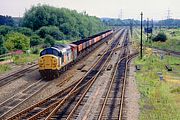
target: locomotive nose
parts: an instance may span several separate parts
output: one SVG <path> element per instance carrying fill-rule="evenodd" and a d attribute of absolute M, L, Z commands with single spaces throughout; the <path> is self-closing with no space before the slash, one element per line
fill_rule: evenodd
<path fill-rule="evenodd" d="M 38 62 L 39 64 L 39 69 L 43 69 L 44 65 L 43 58 L 44 57 L 40 58 Z"/>
<path fill-rule="evenodd" d="M 53 70 L 57 69 L 58 63 L 57 59 L 58 60 L 56 57 L 52 56 L 44 56 L 40 58 L 39 61 L 39 69 L 42 70 L 46 70 L 50 69 Z"/>

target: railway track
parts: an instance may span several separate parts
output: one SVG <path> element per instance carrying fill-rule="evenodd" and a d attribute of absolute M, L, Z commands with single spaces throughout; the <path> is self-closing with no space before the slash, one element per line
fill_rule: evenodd
<path fill-rule="evenodd" d="M 0 78 L 0 87 L 1 87 L 7 84 L 7 83 L 11 83 L 10 82 L 19 78 L 25 75 L 26 73 L 31 72 L 37 69 L 37 67 L 38 69 L 37 64 L 33 64 L 35 65 L 32 65 L 24 69 L 17 72 L 11 74 L 7 76 Z"/>
<path fill-rule="evenodd" d="M 94 78 L 93 79 L 93 83 L 91 84 L 88 86 L 88 89 L 86 89 L 82 96 L 77 101 L 75 105 L 73 103 L 72 107 L 73 106 L 71 111 L 67 111 L 68 114 L 66 116 L 66 114 L 62 116 L 60 114 L 60 117 L 56 119 L 63 118 L 67 119 L 65 120 L 76 119 L 78 117 L 79 113 L 79 112 L 84 104 L 85 103 L 86 103 L 89 97 L 87 92 L 89 92 L 89 90 L 92 86 L 92 84 L 94 83 L 96 79 L 99 75 L 100 74 L 101 74 L 104 68 L 103 67 L 107 68 L 106 64 L 107 65 L 105 62 L 106 65 L 102 66 L 102 68 L 99 72 L 99 74 L 96 74 L 98 75 Z M 87 119 L 87 116 L 85 116 L 84 115 L 83 120 L 84 118 Z M 76 99 L 72 99 L 72 101 L 76 101 Z M 55 117 L 51 117 L 51 120 L 53 118 Z M 64 107 L 63 110 L 65 110 Z M 49 119 L 50 119 L 50 118 L 46 118 Z M 113 51 L 112 53 L 114 53 Z"/>
<path fill-rule="evenodd" d="M 113 48 L 114 50 L 117 45 L 118 45 L 120 37 L 117 39 L 116 39 L 109 49 L 103 56 L 101 59 L 96 65 L 93 69 L 95 69 L 91 72 L 93 72 L 93 74 L 92 75 L 90 71 L 90 74 L 83 79 L 81 83 L 76 85 L 78 88 L 79 84 L 81 87 L 83 82 L 88 83 L 88 82 L 90 83 L 86 86 L 82 88 L 75 94 L 71 95 L 71 94 L 61 101 L 57 107 L 46 117 L 44 118 L 47 119 L 61 119 L 65 118 L 67 119 L 71 119 L 78 116 L 74 115 L 76 116 L 73 115 L 74 113 L 78 108 L 82 101 L 84 102 L 86 101 L 83 101 L 86 96 L 87 93 L 92 86 L 94 82 L 95 82 L 97 78 L 101 73 L 107 66 L 107 64 L 109 60 L 110 59 L 113 52 Z M 64 102 L 67 100 L 65 99 L 68 99 L 68 102 Z M 119 36 L 122 37 L 123 33 Z M 94 73 L 95 72 L 93 71 L 97 72 L 98 73 Z M 74 90 L 70 91 L 73 92 Z"/>
<path fill-rule="evenodd" d="M 14 95 L 8 99 L 1 103 L 0 104 L 0 119 L 3 119 L 4 117 L 5 116 L 10 112 L 17 108 L 18 107 L 23 103 L 24 103 L 29 99 L 34 96 L 44 88 L 48 85 L 48 82 L 47 82 L 40 80 L 38 81 L 27 87 L 27 88 L 20 92 Z"/>
<path fill-rule="evenodd" d="M 101 103 L 100 101 L 100 106 L 101 106 L 99 111 L 94 117 L 94 119 L 100 120 L 109 119 L 107 120 L 112 119 L 120 120 L 122 119 L 123 107 L 124 97 L 125 93 L 126 81 L 128 69 L 128 64 L 130 60 L 138 54 L 139 53 L 136 53 L 129 55 L 128 44 L 128 37 L 126 37 L 126 41 L 124 43 L 124 47 L 127 47 L 124 49 L 124 53 L 119 57 L 119 61 L 115 64 L 115 66 L 113 70 L 112 78 L 109 83 L 105 94 L 102 98 Z"/>
<path fill-rule="evenodd" d="M 152 46 L 152 50 L 153 49 L 161 53 L 162 53 L 174 56 L 180 56 L 180 52 L 169 50 L 164 49 L 154 48 Z"/>
<path fill-rule="evenodd" d="M 100 109 L 99 113 L 96 113 L 94 117 L 94 119 L 99 119 L 97 120 L 106 119 L 118 119 L 120 120 L 120 106 L 119 108 L 121 101 L 121 97 L 123 85 L 123 80 L 125 80 L 125 75 L 127 71 L 126 61 L 127 61 L 129 51 L 128 50 L 128 36 L 127 34 L 125 40 L 123 44 L 124 50 L 123 48 L 123 53 L 120 53 L 117 63 L 116 63 L 114 68 L 112 72 L 112 76 L 107 87 L 105 88 L 107 89 L 105 93 L 101 99 L 100 106 L 101 106 Z"/>
<path fill-rule="evenodd" d="M 58 108 L 62 106 L 62 107 L 61 111 L 65 106 L 66 109 L 68 103 L 65 102 L 70 102 L 73 98 L 74 97 L 79 95 L 76 95 L 82 92 L 80 91 L 84 91 L 85 88 L 89 88 L 86 86 L 91 85 L 92 85 L 95 79 L 100 73 L 103 67 L 101 66 L 105 65 L 105 62 L 107 62 L 107 58 L 111 56 L 112 52 L 113 51 L 109 51 L 109 49 L 114 49 L 118 43 L 119 42 L 119 38 L 122 37 L 123 31 L 120 36 L 111 44 L 110 48 L 107 48 L 107 52 L 102 55 L 101 57 L 86 74 L 86 75 L 77 82 L 75 83 L 70 87 L 62 91 L 61 91 L 54 95 L 32 106 L 9 118 L 9 120 L 20 119 L 45 119 L 47 116 L 47 120 L 50 117 L 59 110 L 61 110 Z M 62 105 L 63 103 L 63 107 Z M 66 110 L 65 108 L 64 110 Z"/>
<path fill-rule="evenodd" d="M 129 56 L 126 56 L 122 57 L 118 63 L 117 62 L 116 67 L 113 75 L 109 85 L 106 93 L 104 97 L 103 95 L 102 101 L 100 106 L 101 106 L 100 112 L 98 114 L 94 119 L 102 120 L 107 119 L 115 119 L 120 120 L 122 119 L 123 107 L 124 97 L 125 93 L 126 81 L 128 66 L 129 61 L 137 54 L 133 54 Z"/>

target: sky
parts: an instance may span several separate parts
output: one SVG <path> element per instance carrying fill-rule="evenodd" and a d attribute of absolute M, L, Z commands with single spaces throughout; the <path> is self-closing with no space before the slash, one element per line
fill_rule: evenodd
<path fill-rule="evenodd" d="M 3 15 L 9 15 L 15 17 L 22 17 L 25 11 L 31 8 L 31 6 L 36 5 L 39 3 L 42 4 L 48 4 L 48 5 L 60 8 L 63 7 L 67 8 L 81 12 L 86 11 L 89 15 L 94 16 L 100 17 L 100 18 L 104 17 L 117 18 L 127 19 L 127 18 L 139 20 L 141 11 L 143 12 L 144 19 L 145 18 L 153 19 L 155 20 L 159 20 L 166 19 L 168 14 L 168 9 L 170 10 L 170 14 L 171 18 L 180 19 L 180 9 L 179 4 L 180 6 L 180 0 L 0 0 L 0 14 Z"/>

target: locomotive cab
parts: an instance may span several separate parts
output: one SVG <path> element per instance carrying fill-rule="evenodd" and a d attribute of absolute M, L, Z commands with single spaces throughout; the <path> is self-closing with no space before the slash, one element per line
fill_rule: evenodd
<path fill-rule="evenodd" d="M 66 65 L 72 61 L 72 56 L 71 47 L 66 45 L 59 45 L 57 46 L 56 46 L 44 49 L 45 50 L 41 51 L 39 61 L 38 60 L 39 67 L 39 71 L 42 77 L 45 78 L 52 79 L 58 77 L 61 71 L 59 70 L 63 70 L 62 68 L 66 67 Z"/>
<path fill-rule="evenodd" d="M 60 69 L 61 66 L 60 59 L 62 55 L 61 54 L 57 49 L 53 48 L 48 48 L 44 49 L 42 52 L 41 50 L 40 57 L 38 62 L 39 66 L 39 71 L 42 77 L 45 78 L 57 77 L 58 75 L 58 74 L 57 70 Z"/>

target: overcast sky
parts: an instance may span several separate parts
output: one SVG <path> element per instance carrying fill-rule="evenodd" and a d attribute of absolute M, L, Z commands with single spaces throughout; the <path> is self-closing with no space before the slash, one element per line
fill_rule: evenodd
<path fill-rule="evenodd" d="M 29 9 L 32 5 L 37 5 L 38 3 L 51 5 L 52 6 L 59 7 L 64 7 L 77 10 L 79 12 L 85 11 L 90 15 L 96 16 L 99 17 L 108 17 L 115 18 L 123 16 L 122 17 L 123 19 L 128 18 L 140 19 L 140 13 L 142 10 L 144 14 L 144 18 L 150 17 L 148 18 L 153 19 L 164 19 L 167 17 L 167 13 L 168 9 L 170 10 L 170 14 L 173 18 L 180 19 L 180 0 L 0 0 L 0 13 L 1 15 L 20 16 L 22 17 L 25 11 L 25 9 Z M 121 13 L 122 10 L 122 15 Z"/>

